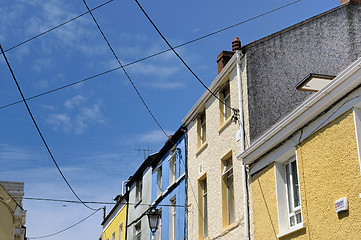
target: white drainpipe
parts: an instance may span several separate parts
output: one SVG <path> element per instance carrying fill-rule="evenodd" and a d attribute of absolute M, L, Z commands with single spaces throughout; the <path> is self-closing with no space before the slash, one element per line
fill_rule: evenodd
<path fill-rule="evenodd" d="M 239 107 L 239 114 L 240 128 L 238 134 L 239 139 L 241 147 L 241 153 L 243 153 L 245 149 L 244 125 L 243 122 L 243 108 L 242 95 L 241 74 L 241 59 L 243 58 L 243 54 L 241 57 L 241 52 L 237 50 L 236 54 L 237 60 L 236 66 L 237 64 L 237 75 L 238 85 Z M 242 168 L 243 190 L 243 196 L 244 226 L 245 238 L 246 240 L 250 239 L 249 232 L 249 222 L 248 203 L 247 198 L 248 200 L 247 185 L 247 180 L 246 182 L 247 177 L 246 168 L 244 164 L 242 164 Z"/>

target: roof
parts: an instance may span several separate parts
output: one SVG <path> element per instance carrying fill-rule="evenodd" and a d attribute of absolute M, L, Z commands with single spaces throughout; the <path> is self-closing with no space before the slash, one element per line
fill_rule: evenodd
<path fill-rule="evenodd" d="M 150 166 L 150 165 L 153 161 L 158 155 L 160 153 L 156 152 L 158 153 L 154 153 L 148 156 L 141 165 L 136 171 L 133 176 L 130 176 L 127 183 L 126 182 L 126 186 L 132 186 L 130 185 L 141 177 L 143 176 L 143 172 L 146 168 Z"/>

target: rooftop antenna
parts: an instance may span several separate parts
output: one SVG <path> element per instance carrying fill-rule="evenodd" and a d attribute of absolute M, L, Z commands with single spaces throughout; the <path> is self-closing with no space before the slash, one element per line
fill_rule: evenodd
<path fill-rule="evenodd" d="M 138 154 L 140 154 L 140 152 L 143 152 L 144 156 L 144 160 L 147 158 L 152 150 L 150 148 L 149 150 L 149 145 L 148 145 L 147 149 L 143 148 L 138 148 L 133 150 L 138 151 Z"/>

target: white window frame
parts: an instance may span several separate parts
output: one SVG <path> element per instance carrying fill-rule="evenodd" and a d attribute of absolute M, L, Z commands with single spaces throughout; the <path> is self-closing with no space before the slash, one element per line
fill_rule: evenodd
<path fill-rule="evenodd" d="M 171 185 L 176 182 L 177 172 L 177 166 L 176 153 L 176 149 L 172 150 L 171 149 L 171 154 L 169 160 L 168 159 L 169 165 L 169 185 Z"/>
<path fill-rule="evenodd" d="M 176 205 L 176 196 L 175 196 L 170 200 L 169 215 L 169 240 L 176 240 Z"/>
<path fill-rule="evenodd" d="M 115 230 L 112 234 L 112 240 L 115 240 Z"/>
<path fill-rule="evenodd" d="M 160 164 L 157 169 L 157 173 L 156 171 L 157 175 L 157 197 L 161 196 L 162 194 L 162 165 Z"/>
<path fill-rule="evenodd" d="M 139 202 L 141 202 L 142 198 L 142 187 L 143 189 L 142 179 L 140 179 L 136 181 L 136 200 L 137 204 Z"/>
<path fill-rule="evenodd" d="M 123 234 L 123 224 L 122 222 L 119 226 L 119 240 L 122 240 Z"/>
<path fill-rule="evenodd" d="M 282 160 L 275 162 L 276 191 L 277 199 L 278 214 L 279 234 L 277 234 L 278 239 L 279 238 L 293 232 L 305 227 L 305 224 L 303 223 L 303 219 L 301 199 L 299 184 L 299 177 L 297 159 L 293 150 L 291 158 L 282 158 L 287 160 Z M 293 207 L 290 208 L 289 203 L 289 192 L 287 184 L 287 180 L 286 167 L 291 167 L 288 164 L 293 162 L 297 163 L 296 164 L 296 169 L 298 186 L 299 206 Z M 296 221 L 292 227 L 290 223 L 290 218 L 295 216 L 300 213 L 301 215 L 301 220 L 298 224 Z M 290 196 L 293 196 L 293 191 L 291 187 Z M 294 204 L 294 199 L 291 199 L 290 202 Z"/>
<path fill-rule="evenodd" d="M 141 240 L 141 223 L 140 221 L 135 225 L 134 230 L 134 231 L 135 235 L 134 233 L 135 240 Z"/>
<path fill-rule="evenodd" d="M 156 238 L 157 240 L 161 240 L 162 238 L 162 208 L 159 209 L 160 216 L 158 224 L 158 227 L 156 231 Z"/>

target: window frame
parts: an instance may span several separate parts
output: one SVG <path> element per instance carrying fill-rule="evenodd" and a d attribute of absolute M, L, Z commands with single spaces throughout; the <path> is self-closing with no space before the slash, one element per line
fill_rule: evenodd
<path fill-rule="evenodd" d="M 206 111 L 204 108 L 198 115 L 197 123 L 198 133 L 198 148 L 202 146 L 202 145 L 206 143 L 207 137 L 207 132 L 206 127 L 207 129 L 206 118 Z"/>
<path fill-rule="evenodd" d="M 177 179 L 177 164 L 176 153 L 176 149 L 172 149 L 170 152 L 170 157 L 168 161 L 169 163 L 169 186 L 175 183 Z"/>
<path fill-rule="evenodd" d="M 282 237 L 292 232 L 296 231 L 305 227 L 303 220 L 302 205 L 301 191 L 300 187 L 298 167 L 298 161 L 294 151 L 288 151 L 285 157 L 274 163 L 276 186 L 277 205 L 278 217 L 279 232 L 277 235 L 278 238 Z M 285 165 L 294 162 L 296 167 L 297 179 L 298 186 L 299 206 L 293 209 L 296 210 L 290 214 L 289 207 L 289 201 L 286 170 Z M 301 221 L 291 226 L 290 221 L 290 217 L 295 216 L 296 213 L 300 213 Z M 291 196 L 294 193 L 290 192 Z"/>
<path fill-rule="evenodd" d="M 142 188 L 143 190 L 142 178 L 136 181 L 136 194 L 135 199 L 136 197 L 136 203 L 138 203 L 142 201 Z"/>
<path fill-rule="evenodd" d="M 176 219 L 176 196 L 172 197 L 169 202 L 170 207 L 169 208 L 169 240 L 176 240 L 176 228 L 177 224 Z"/>
<path fill-rule="evenodd" d="M 198 200 L 201 205 L 200 206 L 200 211 L 198 211 L 198 222 L 199 232 L 198 230 L 199 239 L 205 239 L 209 237 L 208 215 L 208 194 L 207 175 L 205 174 L 198 179 Z"/>
<path fill-rule="evenodd" d="M 226 156 L 222 158 L 221 163 L 221 171 L 222 193 L 222 222 L 223 228 L 235 222 L 235 214 L 234 181 L 234 176 L 233 161 L 232 152 L 229 152 L 229 153 L 225 155 Z"/>
<path fill-rule="evenodd" d="M 220 124 L 222 124 L 226 122 L 231 116 L 231 110 L 229 107 L 231 106 L 231 102 L 230 85 L 229 80 L 228 80 L 221 86 L 221 90 L 219 92 L 219 96 L 221 100 L 220 103 Z"/>
<path fill-rule="evenodd" d="M 134 229 L 134 231 L 135 235 L 134 233 L 135 240 L 141 240 L 141 221 L 139 221 L 139 222 L 135 224 Z"/>
<path fill-rule="evenodd" d="M 162 194 L 163 188 L 162 183 L 163 185 L 162 181 L 163 183 L 162 170 L 162 165 L 160 164 L 157 169 L 156 174 L 157 172 L 157 198 L 161 196 Z"/>
<path fill-rule="evenodd" d="M 118 235 L 119 240 L 122 240 L 123 238 L 123 221 L 119 226 L 119 235 L 118 233 L 119 237 Z"/>

